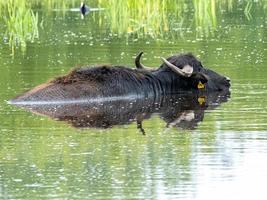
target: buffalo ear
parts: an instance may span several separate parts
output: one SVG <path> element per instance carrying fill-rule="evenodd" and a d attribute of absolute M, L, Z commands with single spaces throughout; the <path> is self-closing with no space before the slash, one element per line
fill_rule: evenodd
<path fill-rule="evenodd" d="M 204 74 L 200 72 L 196 72 L 198 73 L 194 73 L 193 72 L 192 77 L 194 80 L 199 82 L 200 80 L 203 84 L 208 82 L 208 77 Z"/>
<path fill-rule="evenodd" d="M 208 82 L 208 78 L 205 74 L 198 72 L 196 73 L 194 73 L 192 74 L 190 82 L 191 82 L 193 88 L 200 89 L 204 89 L 206 87 L 205 84 L 206 83 Z"/>

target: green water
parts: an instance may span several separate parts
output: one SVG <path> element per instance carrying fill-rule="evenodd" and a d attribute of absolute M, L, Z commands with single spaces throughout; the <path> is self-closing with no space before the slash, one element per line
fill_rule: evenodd
<path fill-rule="evenodd" d="M 213 31 L 203 35 L 194 24 L 193 14 L 184 19 L 185 28 L 178 30 L 175 22 L 180 23 L 180 19 L 167 15 L 173 24 L 168 31 L 156 37 L 119 34 L 118 30 L 111 29 L 107 11 L 89 13 L 82 21 L 78 12 L 61 12 L 48 10 L 40 6 L 33 10 L 39 14 L 39 38 L 28 42 L 25 52 L 18 46 L 13 54 L 7 39 L 5 22 L 0 21 L 0 60 L 1 66 L 0 87 L 0 199 L 206 199 L 262 199 L 266 198 L 267 170 L 267 89 L 267 21 L 266 13 L 261 6 L 253 6 L 250 19 L 236 6 L 230 12 L 217 7 L 216 19 L 217 23 Z M 155 114 L 142 122 L 146 133 L 145 137 L 137 130 L 135 122 L 106 129 L 77 129 L 64 122 L 31 113 L 6 103 L 10 99 L 23 92 L 56 76 L 67 73 L 74 66 L 105 64 L 122 64 L 134 67 L 134 58 L 139 51 L 144 51 L 143 63 L 149 66 L 157 66 L 161 65 L 160 56 L 167 57 L 180 52 L 193 52 L 208 67 L 231 78 L 231 97 L 228 102 L 224 103 L 212 110 L 206 110 L 204 118 L 193 131 L 179 128 L 167 128 L 164 120 Z"/>

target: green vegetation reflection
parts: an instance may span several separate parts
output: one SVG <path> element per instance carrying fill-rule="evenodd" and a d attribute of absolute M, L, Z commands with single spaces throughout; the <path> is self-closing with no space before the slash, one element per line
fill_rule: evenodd
<path fill-rule="evenodd" d="M 15 0 L 9 1 L 0 1 L 0 11 L 5 14 L 0 17 L 2 17 L 4 22 L 5 22 L 6 30 L 5 34 L 8 38 L 8 42 L 11 48 L 13 55 L 15 50 L 15 46 L 20 46 L 23 53 L 26 49 L 26 42 L 29 41 L 34 41 L 35 38 L 38 38 L 39 33 L 38 32 L 38 13 L 34 13 L 29 7 L 26 2 L 27 1 Z"/>
<path fill-rule="evenodd" d="M 86 2 L 93 7 L 100 7 L 106 9 L 98 17 L 94 17 L 96 26 L 102 26 L 102 22 L 106 22 L 106 27 L 110 33 L 114 33 L 120 37 L 133 38 L 148 38 L 168 40 L 171 37 L 180 37 L 191 31 L 196 32 L 196 38 L 200 38 L 213 37 L 218 29 L 221 25 L 218 21 L 218 16 L 226 12 L 232 12 L 233 10 L 242 10 L 249 21 L 253 16 L 253 10 L 260 9 L 267 10 L 267 0 L 262 0 L 256 1 L 250 0 L 244 1 L 224 0 L 220 1 L 210 0 L 190 0 L 192 1 L 181 0 L 177 1 L 173 0 L 157 0 L 153 1 L 149 0 L 97 0 Z M 61 10 L 63 11 L 58 13 L 64 13 L 72 8 L 79 8 L 80 1 L 76 0 L 62 1 L 64 0 L 45 0 L 41 1 L 37 0 L 7 0 L 9 1 L 0 0 L 0 10 L 2 14 L 0 20 L 4 22 L 6 29 L 5 37 L 6 37 L 14 55 L 15 46 L 20 46 L 22 51 L 25 52 L 27 42 L 32 42 L 39 36 L 38 29 L 38 24 L 43 23 L 38 16 L 39 10 L 53 12 L 53 9 Z"/>

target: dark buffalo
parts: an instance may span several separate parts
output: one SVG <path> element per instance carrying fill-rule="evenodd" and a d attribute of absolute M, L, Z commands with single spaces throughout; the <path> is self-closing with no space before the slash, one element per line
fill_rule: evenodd
<path fill-rule="evenodd" d="M 103 66 L 75 69 L 65 76 L 60 77 L 39 86 L 9 101 L 14 104 L 53 104 L 65 102 L 88 102 L 108 100 L 127 99 L 141 99 L 185 92 L 213 92 L 229 90 L 230 84 L 230 80 L 226 77 L 203 67 L 200 61 L 195 58 L 192 54 L 185 54 L 169 57 L 167 60 L 162 57 L 163 63 L 158 69 L 151 69 L 145 68 L 140 62 L 142 53 L 137 56 L 136 63 L 137 69 L 133 69 L 122 66 Z"/>

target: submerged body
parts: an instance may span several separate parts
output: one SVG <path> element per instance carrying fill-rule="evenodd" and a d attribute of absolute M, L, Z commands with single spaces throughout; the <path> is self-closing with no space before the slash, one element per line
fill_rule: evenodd
<path fill-rule="evenodd" d="M 142 122 L 152 116 L 157 115 L 165 122 L 167 127 L 174 127 L 186 129 L 195 129 L 197 126 L 204 118 L 205 110 L 212 110 L 222 103 L 227 101 L 229 94 L 227 91 L 221 91 L 206 95 L 205 92 L 197 94 L 193 93 L 187 94 L 178 94 L 155 97 L 150 97 L 143 99 L 118 99 L 106 98 L 105 101 L 71 102 L 64 104 L 44 104 L 40 106 L 39 104 L 33 104 L 19 105 L 25 109 L 38 114 L 51 117 L 53 119 L 68 123 L 77 128 L 111 128 L 118 125 L 123 125 L 137 122 L 137 127 L 144 133 Z"/>
<path fill-rule="evenodd" d="M 227 78 L 207 69 L 203 68 L 200 62 L 191 54 L 185 54 L 178 56 L 172 56 L 157 69 L 151 70 L 136 68 L 138 69 L 133 69 L 122 66 L 103 66 L 75 69 L 65 76 L 59 77 L 47 83 L 41 85 L 17 97 L 11 101 L 11 103 L 28 102 L 40 101 L 45 102 L 53 102 L 66 100 L 70 100 L 99 98 L 132 96 L 137 98 L 141 98 L 172 94 L 184 92 L 215 91 L 229 90 L 230 84 Z M 178 75 L 175 69 L 167 66 L 169 65 L 168 61 L 178 69 Z"/>

